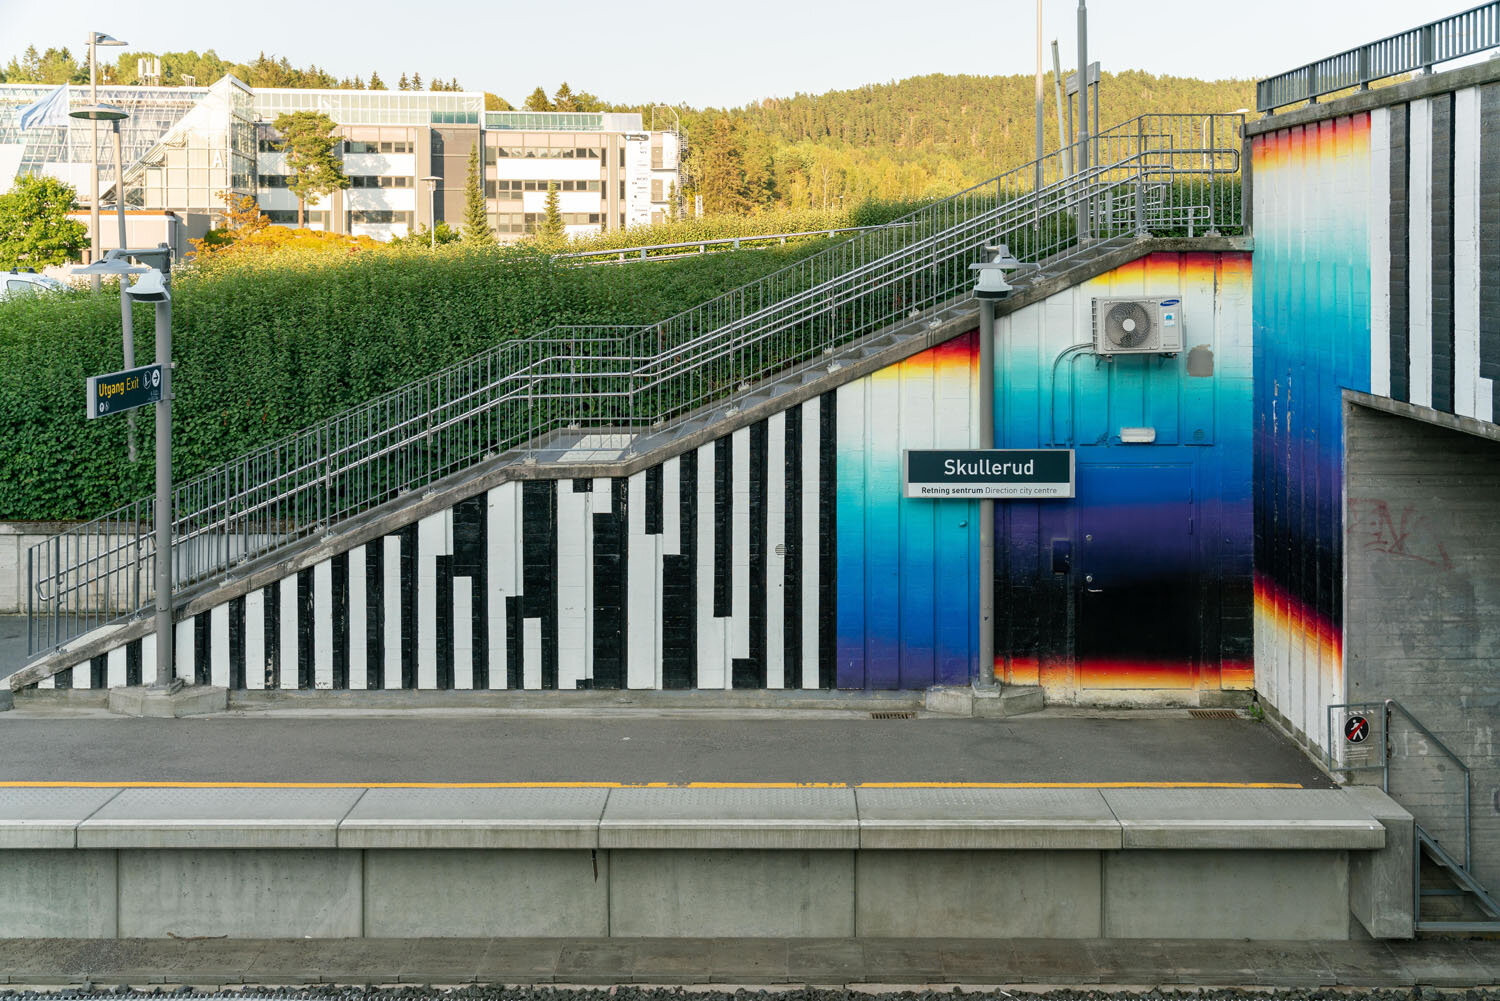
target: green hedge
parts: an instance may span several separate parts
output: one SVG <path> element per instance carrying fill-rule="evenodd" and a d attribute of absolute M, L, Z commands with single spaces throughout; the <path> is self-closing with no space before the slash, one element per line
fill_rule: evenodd
<path fill-rule="evenodd" d="M 186 478 L 510 337 L 522 336 L 555 324 L 642 323 L 668 316 L 819 249 L 817 244 L 630 267 L 565 267 L 531 251 L 464 248 L 369 251 L 350 258 L 285 254 L 214 263 L 182 272 L 174 282 L 174 479 Z M 127 462 L 125 417 L 85 420 L 85 377 L 122 368 L 118 294 L 108 287 L 100 296 L 78 291 L 0 301 L 0 423 L 8 438 L 0 455 L 0 520 L 92 518 L 149 493 L 153 482 L 153 409 L 138 411 L 140 462 Z M 137 306 L 134 319 L 137 363 L 154 359 L 152 308 Z"/>

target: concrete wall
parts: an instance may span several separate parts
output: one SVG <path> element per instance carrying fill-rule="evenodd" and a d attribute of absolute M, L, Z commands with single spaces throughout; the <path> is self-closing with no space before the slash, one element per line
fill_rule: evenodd
<path fill-rule="evenodd" d="M 1345 407 L 1346 673 L 1350 701 L 1397 699 L 1472 769 L 1474 873 L 1489 887 L 1500 886 L 1500 751 L 1495 739 L 1500 706 L 1500 538 L 1495 518 L 1500 487 L 1500 433 L 1494 440 L 1348 402 Z M 1391 794 L 1456 857 L 1463 859 L 1462 776 L 1447 756 L 1398 716 L 1391 723 Z"/>

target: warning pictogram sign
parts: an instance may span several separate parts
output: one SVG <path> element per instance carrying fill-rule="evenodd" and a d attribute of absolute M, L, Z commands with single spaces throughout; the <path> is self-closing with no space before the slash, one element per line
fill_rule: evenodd
<path fill-rule="evenodd" d="M 1369 737 L 1370 727 L 1367 717 L 1360 715 L 1351 715 L 1345 719 L 1344 730 L 1346 740 L 1352 743 L 1362 743 Z"/>

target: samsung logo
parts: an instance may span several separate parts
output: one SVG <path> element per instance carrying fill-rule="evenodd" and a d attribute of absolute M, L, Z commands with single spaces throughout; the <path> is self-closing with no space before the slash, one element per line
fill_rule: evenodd
<path fill-rule="evenodd" d="M 1161 300 L 1160 305 L 1164 307 L 1174 306 L 1180 303 L 1180 299 L 1174 298 L 1173 299 Z"/>

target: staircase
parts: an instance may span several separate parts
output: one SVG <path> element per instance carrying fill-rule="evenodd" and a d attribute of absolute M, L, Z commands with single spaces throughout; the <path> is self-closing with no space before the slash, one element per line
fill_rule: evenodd
<path fill-rule="evenodd" d="M 1102 258 L 1143 236 L 1196 236 L 1207 227 L 1240 228 L 1238 115 L 1147 115 L 1089 138 L 1089 168 L 1064 174 L 1064 150 L 1014 169 L 655 324 L 554 328 L 509 341 L 173 487 L 173 592 L 223 576 L 309 538 L 322 537 L 350 518 L 482 462 L 552 463 L 593 450 L 616 460 L 786 394 L 807 379 L 941 325 L 971 295 L 971 265 L 989 257 L 985 247 L 1005 242 L 1018 259 L 1036 266 L 1011 281 L 1035 285 Z M 32 547 L 27 556 L 28 646 L 32 657 L 152 607 L 155 560 L 151 500 L 134 502 Z"/>

